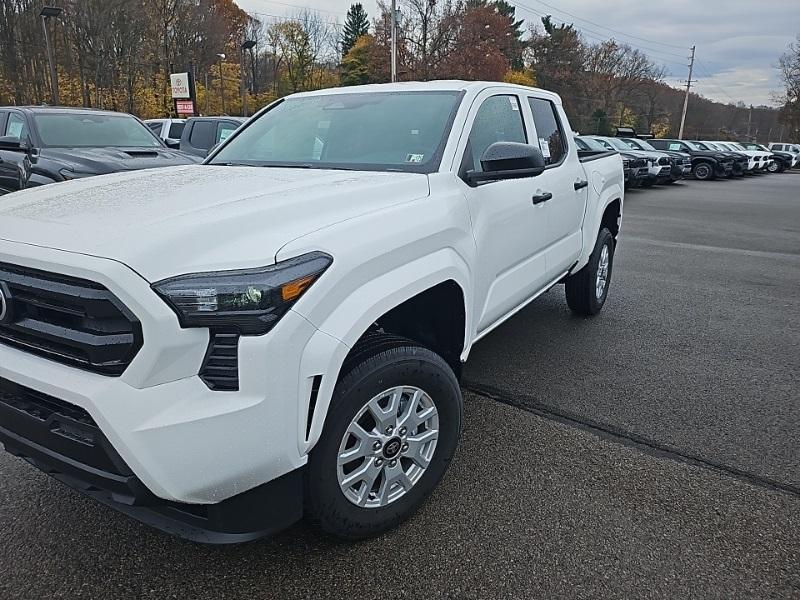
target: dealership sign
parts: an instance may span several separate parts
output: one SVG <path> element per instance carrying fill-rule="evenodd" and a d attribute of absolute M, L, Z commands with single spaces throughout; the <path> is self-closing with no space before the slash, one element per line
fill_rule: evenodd
<path fill-rule="evenodd" d="M 194 108 L 194 104 L 192 100 L 175 100 L 176 110 L 177 114 L 188 114 L 193 115 L 195 111 Z"/>
<path fill-rule="evenodd" d="M 170 75 L 172 98 L 175 99 L 187 99 L 191 98 L 189 72 L 183 73 L 174 73 Z"/>

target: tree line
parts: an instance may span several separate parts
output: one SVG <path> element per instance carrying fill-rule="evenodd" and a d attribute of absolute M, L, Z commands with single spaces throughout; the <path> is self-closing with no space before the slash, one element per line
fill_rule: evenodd
<path fill-rule="evenodd" d="M 251 111 L 289 93 L 335 86 L 390 81 L 391 13 L 386 3 L 378 4 L 378 14 L 370 18 L 360 3 L 352 4 L 342 25 L 315 11 L 304 10 L 287 19 L 243 12 L 233 0 L 48 0 L 47 4 L 64 8 L 61 18 L 47 21 L 56 59 L 61 103 L 126 111 L 145 118 L 172 114 L 168 73 L 191 70 L 198 85 L 198 110 L 206 114 L 241 114 L 243 95 Z M 503 0 L 398 0 L 398 79 L 403 80 L 459 79 L 504 81 L 544 87 L 561 94 L 574 128 L 583 133 L 611 133 L 616 126 L 629 126 L 661 136 L 677 134 L 684 93 L 665 84 L 665 69 L 638 48 L 613 40 L 591 43 L 573 24 L 557 23 L 547 15 L 533 23 L 516 18 L 514 6 Z M 47 58 L 39 13 L 45 0 L 0 0 L 0 104 L 46 103 L 50 97 Z M 749 127 L 752 136 L 765 139 L 790 122 L 790 112 L 719 103 L 692 93 L 686 127 L 687 137 L 742 137 Z"/>

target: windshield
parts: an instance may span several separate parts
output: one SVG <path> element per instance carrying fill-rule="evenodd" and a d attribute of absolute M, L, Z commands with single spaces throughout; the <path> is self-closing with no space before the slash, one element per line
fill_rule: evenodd
<path fill-rule="evenodd" d="M 619 151 L 628 151 L 632 149 L 628 144 L 617 138 L 603 138 L 598 140 L 603 144 L 607 144 L 612 148 Z"/>
<path fill-rule="evenodd" d="M 215 155 L 209 164 L 229 164 L 363 170 L 384 170 L 429 173 L 437 169 L 460 98 L 460 92 L 386 92 L 320 95 L 290 98 L 275 106 L 244 129 Z"/>
<path fill-rule="evenodd" d="M 653 151 L 657 151 L 657 149 L 651 145 L 651 144 L 644 140 L 636 138 L 624 138 L 624 141 L 628 143 L 633 149 L 640 150 Z"/>
<path fill-rule="evenodd" d="M 609 149 L 597 140 L 591 138 L 581 137 L 579 138 L 575 138 L 576 142 L 581 150 L 588 151 L 607 152 Z M 585 147 L 581 147 L 582 144 Z"/>
<path fill-rule="evenodd" d="M 33 119 L 44 147 L 162 147 L 161 143 L 148 127 L 130 115 L 119 114 L 49 112 L 34 114 Z"/>

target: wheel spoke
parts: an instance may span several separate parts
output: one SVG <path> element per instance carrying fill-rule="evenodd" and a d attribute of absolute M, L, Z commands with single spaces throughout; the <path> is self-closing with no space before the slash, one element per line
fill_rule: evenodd
<path fill-rule="evenodd" d="M 428 467 L 430 463 L 430 453 L 424 453 L 424 449 L 430 449 L 429 442 L 438 440 L 438 430 L 426 430 L 420 435 L 407 438 L 408 448 L 405 456 L 424 469 Z"/>
<path fill-rule="evenodd" d="M 380 402 L 386 398 L 386 396 L 380 396 L 372 399 L 368 404 L 370 412 L 376 422 L 379 431 L 385 432 L 388 427 L 396 428 L 398 417 L 398 411 L 404 388 L 399 387 L 389 391 L 389 402 L 385 409 L 381 407 Z"/>

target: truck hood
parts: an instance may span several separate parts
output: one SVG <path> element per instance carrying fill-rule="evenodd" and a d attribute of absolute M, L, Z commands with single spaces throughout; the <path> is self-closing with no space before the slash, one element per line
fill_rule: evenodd
<path fill-rule="evenodd" d="M 429 195 L 427 176 L 419 174 L 307 169 L 192 165 L 93 177 L 24 190 L 0 198 L 0 239 L 112 259 L 127 265 L 151 282 L 184 273 L 256 267 L 272 264 L 279 249 L 287 243 L 309 233 L 381 208 Z"/>
<path fill-rule="evenodd" d="M 139 148 L 95 147 L 85 148 L 41 148 L 38 160 L 50 160 L 56 162 L 61 166 L 79 174 L 90 175 L 96 175 L 116 172 L 199 163 L 200 159 L 182 152 L 168 148 L 156 147 Z"/>

